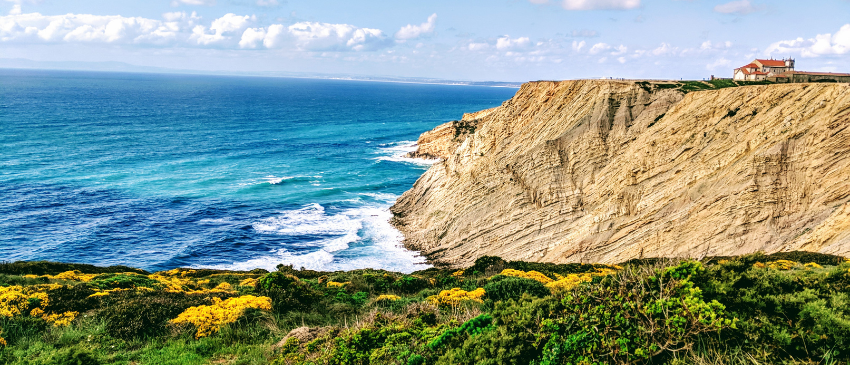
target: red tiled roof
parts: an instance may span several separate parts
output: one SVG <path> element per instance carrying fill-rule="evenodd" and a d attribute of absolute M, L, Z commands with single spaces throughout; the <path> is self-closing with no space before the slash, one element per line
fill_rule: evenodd
<path fill-rule="evenodd" d="M 750 64 L 743 66 L 737 69 L 754 68 L 758 68 L 758 66 L 753 63 L 750 63 Z"/>
<path fill-rule="evenodd" d="M 756 59 L 758 62 L 765 66 L 772 67 L 785 67 L 785 61 L 783 60 L 768 60 Z"/>

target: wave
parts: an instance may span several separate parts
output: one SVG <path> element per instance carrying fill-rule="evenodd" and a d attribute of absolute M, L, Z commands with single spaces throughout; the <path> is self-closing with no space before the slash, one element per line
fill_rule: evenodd
<path fill-rule="evenodd" d="M 272 271 L 279 264 L 293 265 L 293 267 L 324 271 L 349 270 L 365 268 L 378 268 L 402 272 L 410 272 L 431 267 L 415 252 L 409 251 L 402 246 L 403 235 L 390 224 L 391 215 L 388 204 L 377 206 L 364 206 L 343 210 L 330 215 L 322 205 L 313 203 L 299 209 L 284 212 L 274 217 L 267 218 L 253 224 L 252 228 L 260 234 L 281 235 L 302 238 L 301 243 L 273 250 L 268 255 L 226 265 L 221 265 L 217 268 L 236 270 L 248 270 L 260 267 Z M 377 199 L 390 199 L 391 194 L 365 193 L 361 195 Z"/>
<path fill-rule="evenodd" d="M 417 143 L 414 141 L 400 141 L 400 142 L 381 144 L 380 147 L 376 153 L 382 155 L 373 159 L 380 161 L 385 161 L 407 163 L 423 166 L 429 166 L 440 161 L 439 159 L 434 159 L 414 158 L 406 157 L 408 153 L 416 151 L 418 147 Z"/>

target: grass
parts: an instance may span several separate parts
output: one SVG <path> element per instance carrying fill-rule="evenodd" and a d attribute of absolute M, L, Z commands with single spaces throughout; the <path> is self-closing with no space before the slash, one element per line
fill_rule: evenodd
<path fill-rule="evenodd" d="M 717 79 L 706 81 L 684 81 L 658 82 L 640 81 L 635 83 L 648 92 L 654 89 L 662 90 L 667 89 L 672 89 L 679 90 L 686 93 L 735 87 L 757 85 L 770 85 L 775 83 L 768 81 L 736 81 L 728 79 Z"/>
<path fill-rule="evenodd" d="M 485 256 L 465 270 L 430 269 L 410 274 L 373 270 L 322 272 L 279 266 L 276 272 L 255 271 L 247 272 L 179 269 L 147 275 L 135 270 L 123 272 L 64 263 L 0 263 L 0 314 L 21 307 L 20 313 L 0 316 L 0 336 L 7 344 L 0 348 L 0 364 L 473 364 L 532 363 L 536 364 L 587 363 L 720 364 L 838 364 L 850 361 L 850 312 L 850 264 L 842 257 L 802 252 L 708 258 L 700 262 L 675 259 L 641 259 L 617 265 L 551 264 L 504 260 Z M 211 335 L 197 338 L 193 325 L 175 325 L 169 321 L 190 307 L 246 295 L 271 297 L 272 310 L 250 309 L 231 314 Z M 291 338 L 280 350 L 274 346 L 297 327 L 325 328 L 313 338 Z M 77 313 L 65 326 L 48 318 L 53 311 Z M 103 280 L 118 278 L 117 288 Z M 483 291 L 484 297 L 464 295 Z M 42 300 L 19 300 L 23 295 Z"/>

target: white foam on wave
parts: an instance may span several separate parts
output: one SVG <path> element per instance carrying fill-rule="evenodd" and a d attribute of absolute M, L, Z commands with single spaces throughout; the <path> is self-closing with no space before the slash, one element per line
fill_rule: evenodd
<path fill-rule="evenodd" d="M 382 155 L 373 159 L 380 161 L 386 161 L 406 163 L 410 163 L 423 166 L 429 166 L 440 161 L 440 159 L 433 159 L 415 158 L 405 157 L 408 153 L 416 151 L 418 147 L 417 143 L 414 141 L 402 141 L 394 143 L 382 144 L 376 153 Z"/>
<path fill-rule="evenodd" d="M 281 183 L 286 180 L 288 180 L 293 178 L 295 177 L 278 177 L 271 175 L 264 177 L 265 182 L 272 185 L 276 185 Z"/>
<path fill-rule="evenodd" d="M 382 201 L 388 203 L 393 203 L 398 199 L 398 195 L 389 193 L 362 193 L 359 195 L 367 196 L 376 200 Z"/>
<path fill-rule="evenodd" d="M 305 243 L 303 248 L 316 249 L 306 253 L 284 248 L 273 250 L 269 255 L 227 265 L 221 265 L 217 268 L 236 270 L 250 270 L 256 268 L 272 270 L 279 264 L 292 265 L 296 268 L 302 268 L 327 271 L 377 268 L 403 272 L 410 272 L 430 267 L 418 253 L 405 249 L 402 244 L 403 235 L 389 223 L 392 215 L 387 204 L 376 206 L 365 206 L 344 210 L 334 214 L 328 214 L 320 204 L 311 204 L 300 209 L 283 212 L 279 215 L 253 224 L 253 228 L 258 232 L 266 234 L 301 236 L 310 235 L 337 236 Z M 388 199 L 393 194 L 365 193 Z"/>
<path fill-rule="evenodd" d="M 239 183 L 238 186 L 247 186 L 265 184 L 278 185 L 288 180 L 299 178 L 296 176 L 290 176 L 278 177 L 273 175 L 269 175 L 262 178 L 257 179 L 253 179 L 247 182 Z"/>

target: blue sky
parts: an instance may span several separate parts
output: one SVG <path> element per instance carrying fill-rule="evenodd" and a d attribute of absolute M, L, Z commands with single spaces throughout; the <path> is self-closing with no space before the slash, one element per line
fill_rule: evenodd
<path fill-rule="evenodd" d="M 0 27 L 0 58 L 24 58 L 38 61 L 77 62 L 118 61 L 136 65 L 205 71 L 259 72 L 302 72 L 372 76 L 426 77 L 482 81 L 517 81 L 598 77 L 700 79 L 713 74 L 731 78 L 732 70 L 757 57 L 796 57 L 799 70 L 850 72 L 850 0 L 773 1 L 761 0 L 431 0 L 342 0 L 0 0 Z"/>

